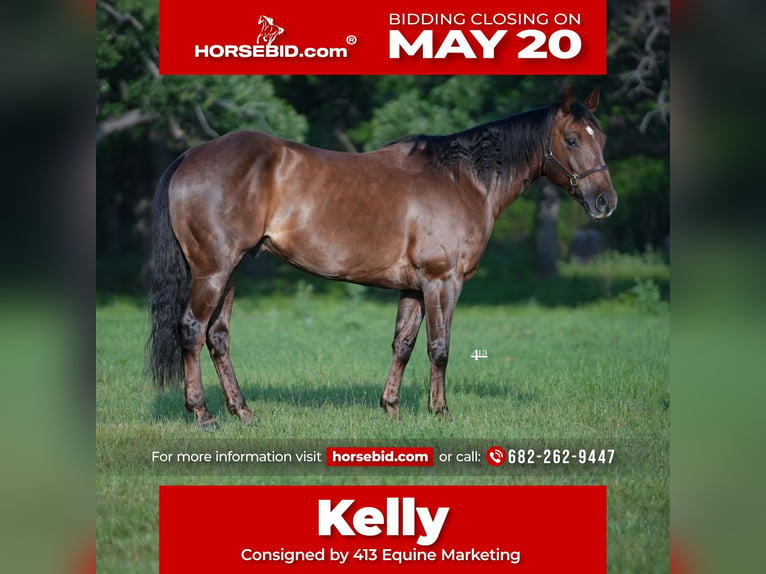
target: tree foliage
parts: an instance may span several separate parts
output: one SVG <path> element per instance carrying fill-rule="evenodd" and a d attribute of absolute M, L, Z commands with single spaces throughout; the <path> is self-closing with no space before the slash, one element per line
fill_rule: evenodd
<path fill-rule="evenodd" d="M 259 129 L 297 140 L 303 140 L 308 130 L 307 121 L 288 103 L 276 95 L 272 82 L 261 76 L 163 76 L 159 74 L 157 45 L 158 5 L 137 0 L 125 0 L 118 5 L 97 1 L 97 93 L 98 101 L 97 124 L 99 140 L 115 132 L 145 126 L 153 132 L 154 138 L 164 140 L 165 145 L 180 149 L 237 129 Z"/>

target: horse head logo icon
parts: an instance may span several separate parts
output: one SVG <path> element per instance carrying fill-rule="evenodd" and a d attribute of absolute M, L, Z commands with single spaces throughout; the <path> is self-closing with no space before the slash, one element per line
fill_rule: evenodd
<path fill-rule="evenodd" d="M 261 26 L 261 30 L 256 40 L 258 44 L 265 42 L 267 46 L 270 46 L 275 39 L 284 32 L 283 28 L 275 24 L 273 18 L 263 15 L 261 15 L 258 22 Z"/>

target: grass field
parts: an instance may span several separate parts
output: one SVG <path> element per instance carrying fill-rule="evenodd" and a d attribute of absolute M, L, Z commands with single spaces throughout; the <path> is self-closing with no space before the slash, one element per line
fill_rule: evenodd
<path fill-rule="evenodd" d="M 632 296 L 573 308 L 544 306 L 535 302 L 513 305 L 480 305 L 469 302 L 458 305 L 453 327 L 446 391 L 452 417 L 446 422 L 427 413 L 428 364 L 424 336 L 418 343 L 402 384 L 402 421 L 392 421 L 376 406 L 389 364 L 396 304 L 350 293 L 343 297 L 318 295 L 304 283 L 293 296 L 238 297 L 232 322 L 232 357 L 245 395 L 260 423 L 246 427 L 225 412 L 222 395 L 209 360 L 204 360 L 203 375 L 209 406 L 222 427 L 217 433 L 202 433 L 185 410 L 181 390 L 157 396 L 143 373 L 148 320 L 145 309 L 134 301 L 115 298 L 97 307 L 97 406 L 98 572 L 149 572 L 157 570 L 157 484 L 309 484 L 313 483 L 536 484 L 608 484 L 608 564 L 610 573 L 651 573 L 668 571 L 669 317 L 667 305 L 651 296 L 652 284 L 638 282 Z M 424 446 L 467 443 L 512 445 L 537 440 L 551 444 L 612 445 L 627 462 L 614 469 L 571 473 L 480 473 L 456 470 L 442 473 L 330 472 L 326 469 L 275 474 L 231 471 L 227 476 L 197 468 L 149 472 L 148 453 L 178 444 L 241 444 L 256 445 L 285 439 L 328 443 L 352 439 L 377 444 L 415 443 Z M 487 349 L 488 359 L 477 361 L 469 357 L 474 349 Z"/>

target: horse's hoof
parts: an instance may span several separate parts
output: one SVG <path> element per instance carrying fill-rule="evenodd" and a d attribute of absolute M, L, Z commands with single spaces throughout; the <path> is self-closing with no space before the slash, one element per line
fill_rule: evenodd
<path fill-rule="evenodd" d="M 401 420 L 401 415 L 399 410 L 398 401 L 393 403 L 388 402 L 383 398 L 381 398 L 379 404 L 382 409 L 388 414 L 391 419 L 396 420 Z"/>
<path fill-rule="evenodd" d="M 386 409 L 390 420 L 396 422 L 402 422 L 403 419 L 401 413 L 398 408 L 398 407 L 390 409 Z"/>
<path fill-rule="evenodd" d="M 440 407 L 436 407 L 430 406 L 429 411 L 440 419 L 443 420 L 451 420 L 452 418 L 446 405 Z"/>
<path fill-rule="evenodd" d="M 219 430 L 219 426 L 217 422 L 213 417 L 204 421 L 199 421 L 200 427 L 203 431 L 214 431 Z"/>
<path fill-rule="evenodd" d="M 254 415 L 249 410 L 239 413 L 238 415 L 243 425 L 250 425 L 258 423 L 258 418 Z"/>

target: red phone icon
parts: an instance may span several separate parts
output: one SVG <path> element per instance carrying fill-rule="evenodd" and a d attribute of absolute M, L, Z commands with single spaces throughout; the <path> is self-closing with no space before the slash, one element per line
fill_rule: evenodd
<path fill-rule="evenodd" d="M 490 465 L 495 466 L 499 466 L 505 463 L 506 458 L 506 454 L 505 450 L 501 447 L 497 446 L 493 446 L 488 449 L 486 453 L 487 457 L 487 461 Z"/>

